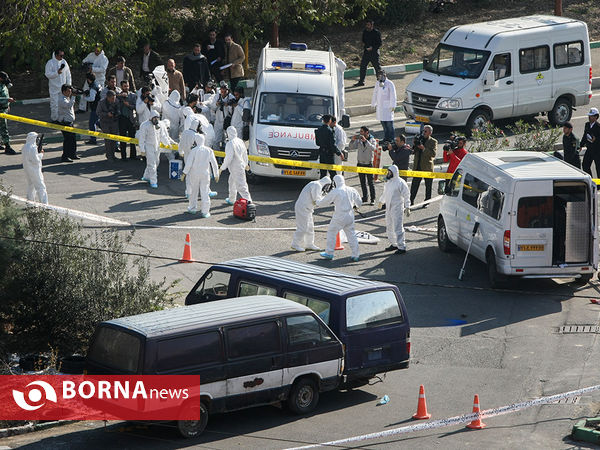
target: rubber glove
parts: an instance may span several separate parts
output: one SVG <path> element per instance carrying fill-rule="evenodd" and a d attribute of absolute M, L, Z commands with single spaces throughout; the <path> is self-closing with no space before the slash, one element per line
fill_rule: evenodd
<path fill-rule="evenodd" d="M 245 168 L 245 171 L 250 171 L 250 167 L 248 164 Z"/>
<path fill-rule="evenodd" d="M 180 179 L 183 183 L 184 182 L 186 177 L 186 175 L 187 174 L 183 173 Z"/>

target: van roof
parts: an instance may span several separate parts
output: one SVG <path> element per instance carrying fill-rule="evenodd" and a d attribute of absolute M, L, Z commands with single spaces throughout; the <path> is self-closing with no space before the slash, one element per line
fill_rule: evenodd
<path fill-rule="evenodd" d="M 244 297 L 242 302 L 239 298 L 227 299 L 181 307 L 177 307 L 163 310 L 115 319 L 103 323 L 113 325 L 134 331 L 149 338 L 206 328 L 231 324 L 256 319 L 275 317 L 289 313 L 301 313 L 312 312 L 308 307 L 295 302 L 274 296 L 259 295 Z"/>
<path fill-rule="evenodd" d="M 533 15 L 521 17 L 462 25 L 454 27 L 447 31 L 441 42 L 446 44 L 472 48 L 482 49 L 487 48 L 493 37 L 503 33 L 510 33 L 514 35 L 521 35 L 530 34 L 537 29 L 541 32 L 543 28 L 554 27 L 559 27 L 564 28 L 575 25 L 580 26 L 585 24 L 581 21 L 564 17 L 545 15 Z"/>
<path fill-rule="evenodd" d="M 552 178 L 553 179 L 575 179 L 589 178 L 589 175 L 577 169 L 573 166 L 557 158 L 542 152 L 528 151 L 496 151 L 498 152 L 472 153 L 466 155 L 465 161 L 472 164 L 474 168 L 482 165 L 474 159 L 482 160 L 495 167 L 514 179 L 523 179 L 536 180 Z"/>
<path fill-rule="evenodd" d="M 273 61 L 293 62 L 304 63 L 321 64 L 325 66 L 325 70 L 320 73 L 329 73 L 333 70 L 335 72 L 335 68 L 330 67 L 330 57 L 328 51 L 316 50 L 312 50 L 310 49 L 303 51 L 292 50 L 284 48 L 275 48 L 267 47 L 265 53 L 265 59 L 264 63 L 267 70 L 271 70 Z M 283 68 L 278 71 L 288 71 Z M 294 72 L 299 72 L 297 71 L 288 70 Z"/>
<path fill-rule="evenodd" d="M 275 280 L 280 280 L 285 282 L 308 286 L 314 289 L 337 295 L 343 295 L 354 291 L 358 289 L 388 287 L 393 286 L 387 283 L 356 276 L 351 276 L 322 267 L 271 256 L 256 256 L 231 260 L 212 267 L 219 268 L 233 267 L 242 268 L 251 273 Z"/>

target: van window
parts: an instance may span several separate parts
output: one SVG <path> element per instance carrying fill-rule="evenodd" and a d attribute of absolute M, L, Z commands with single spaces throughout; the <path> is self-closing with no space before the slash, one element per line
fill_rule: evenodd
<path fill-rule="evenodd" d="M 485 67 L 490 54 L 489 51 L 459 47 L 439 43 L 424 70 L 441 75 L 445 75 L 463 78 L 478 78 L 482 71 Z"/>
<path fill-rule="evenodd" d="M 186 367 L 218 362 L 222 360 L 221 338 L 219 332 L 212 332 L 180 337 L 164 340 L 159 342 L 157 348 L 157 371 L 166 371 Z"/>
<path fill-rule="evenodd" d="M 449 183 L 449 185 L 446 191 L 446 195 L 453 197 L 458 197 L 461 185 L 462 177 L 463 177 L 463 173 L 462 169 L 457 169 Z"/>
<path fill-rule="evenodd" d="M 204 280 L 197 289 L 194 294 L 195 297 L 204 301 L 213 301 L 227 298 L 228 289 L 231 275 L 229 273 L 213 270 L 208 272 Z"/>
<path fill-rule="evenodd" d="M 481 194 L 479 201 L 481 211 L 496 220 L 500 219 L 502 209 L 505 196 L 504 193 L 493 187 L 489 186 L 487 191 Z"/>
<path fill-rule="evenodd" d="M 504 53 L 495 55 L 490 66 L 489 70 L 494 71 L 495 76 L 495 80 L 497 80 L 511 76 L 511 57 L 510 53 Z"/>
<path fill-rule="evenodd" d="M 469 204 L 475 208 L 479 209 L 479 202 L 481 195 L 487 191 L 489 187 L 489 185 L 475 177 L 470 174 L 466 174 L 464 184 L 462 195 L 462 200 Z"/>
<path fill-rule="evenodd" d="M 252 283 L 244 281 L 241 281 L 239 287 L 239 297 L 258 295 L 269 295 L 276 296 L 277 292 L 276 288 L 271 287 L 262 285 L 256 283 Z"/>
<path fill-rule="evenodd" d="M 346 327 L 348 331 L 352 331 L 381 326 L 386 324 L 402 322 L 403 320 L 401 311 L 399 307 L 397 299 L 393 291 L 378 291 L 350 297 L 346 300 Z"/>
<path fill-rule="evenodd" d="M 553 196 L 540 196 L 538 197 L 524 197 L 519 199 L 517 214 L 517 224 L 519 228 L 553 228 Z"/>
<path fill-rule="evenodd" d="M 260 98 L 259 111 L 259 123 L 272 125 L 315 128 L 321 125 L 321 117 L 326 114 L 333 114 L 333 101 L 332 97 L 295 93 L 263 93 Z"/>
<path fill-rule="evenodd" d="M 141 345 L 140 338 L 133 335 L 117 329 L 109 327 L 102 327 L 99 330 L 87 356 L 92 360 L 105 366 L 120 371 L 136 373 L 137 372 Z"/>
<path fill-rule="evenodd" d="M 279 327 L 276 321 L 272 321 L 263 323 L 227 329 L 228 347 L 228 354 L 229 358 L 236 358 L 245 357 L 262 354 L 279 352 L 281 349 Z"/>
<path fill-rule="evenodd" d="M 555 44 L 554 47 L 554 65 L 556 68 L 560 68 L 572 66 L 582 65 L 584 61 L 583 48 L 583 41 L 576 41 L 574 42 Z"/>
<path fill-rule="evenodd" d="M 522 74 L 540 71 L 544 71 L 550 69 L 550 51 L 548 46 L 540 46 L 537 47 L 521 49 L 519 52 L 519 57 L 520 73 Z"/>
<path fill-rule="evenodd" d="M 324 323 L 329 324 L 330 310 L 330 305 L 328 302 L 308 297 L 304 295 L 290 292 L 284 292 L 283 298 L 287 299 L 306 306 L 318 315 Z"/>
<path fill-rule="evenodd" d="M 288 342 L 291 348 L 293 349 L 314 347 L 322 343 L 330 342 L 334 339 L 329 332 L 311 315 L 302 315 L 302 316 L 287 317 Z"/>

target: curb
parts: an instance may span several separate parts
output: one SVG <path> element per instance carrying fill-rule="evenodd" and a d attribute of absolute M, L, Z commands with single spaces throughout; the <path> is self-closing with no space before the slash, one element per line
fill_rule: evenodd
<path fill-rule="evenodd" d="M 20 435 L 36 431 L 39 431 L 56 427 L 72 423 L 78 421 L 72 420 L 60 420 L 58 421 L 39 423 L 35 424 L 31 423 L 21 426 L 10 428 L 0 429 L 0 438 L 3 438 L 11 436 Z"/>
<path fill-rule="evenodd" d="M 571 435 L 573 439 L 579 441 L 583 441 L 596 444 L 600 444 L 600 430 L 596 429 L 597 426 L 600 425 L 600 417 L 595 417 L 597 418 L 584 419 L 576 423 L 573 427 Z"/>

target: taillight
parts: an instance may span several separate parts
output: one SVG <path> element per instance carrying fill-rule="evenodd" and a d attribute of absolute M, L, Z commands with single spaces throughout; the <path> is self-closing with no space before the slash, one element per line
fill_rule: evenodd
<path fill-rule="evenodd" d="M 592 67 L 590 67 L 589 70 L 589 84 L 592 85 Z"/>
<path fill-rule="evenodd" d="M 505 230 L 503 240 L 504 255 L 510 255 L 510 230 Z"/>
<path fill-rule="evenodd" d="M 411 344 L 410 341 L 407 341 L 406 346 L 408 356 L 409 355 L 410 355 Z"/>

